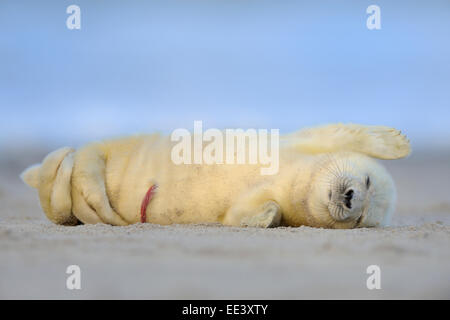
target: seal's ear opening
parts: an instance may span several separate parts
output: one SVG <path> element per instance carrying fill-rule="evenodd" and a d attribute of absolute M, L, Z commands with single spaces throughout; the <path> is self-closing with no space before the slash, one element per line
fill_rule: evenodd
<path fill-rule="evenodd" d="M 38 188 L 39 182 L 39 174 L 41 166 L 40 164 L 36 164 L 31 166 L 21 173 L 20 177 L 25 183 L 31 187 L 36 188 Z"/>

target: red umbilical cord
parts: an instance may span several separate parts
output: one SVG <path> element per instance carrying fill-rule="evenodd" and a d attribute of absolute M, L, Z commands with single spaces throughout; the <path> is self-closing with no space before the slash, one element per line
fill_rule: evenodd
<path fill-rule="evenodd" d="M 148 190 L 145 196 L 142 201 L 141 206 L 141 223 L 145 223 L 147 219 L 146 215 L 146 211 L 147 207 L 153 196 L 157 187 L 156 183 L 155 185 L 154 183 Z"/>

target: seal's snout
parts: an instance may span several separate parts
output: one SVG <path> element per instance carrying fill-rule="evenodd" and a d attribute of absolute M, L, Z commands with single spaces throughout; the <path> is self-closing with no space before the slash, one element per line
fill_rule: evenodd
<path fill-rule="evenodd" d="M 365 202 L 367 195 L 366 191 L 359 185 L 357 181 L 350 182 L 350 184 L 347 180 L 347 185 L 345 186 L 339 184 L 334 188 L 330 191 L 329 198 L 329 202 L 328 207 L 331 215 L 338 221 L 345 221 L 358 219 L 362 214 Z"/>

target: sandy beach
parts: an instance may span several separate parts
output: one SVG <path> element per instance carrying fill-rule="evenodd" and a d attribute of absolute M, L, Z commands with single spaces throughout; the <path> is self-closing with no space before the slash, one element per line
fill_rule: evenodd
<path fill-rule="evenodd" d="M 450 298 L 450 155 L 417 152 L 407 159 L 385 163 L 396 181 L 398 192 L 397 210 L 390 227 L 374 229 L 336 230 L 315 229 L 307 227 L 266 229 L 225 227 L 218 225 L 181 225 L 165 226 L 140 224 L 124 227 L 114 227 L 106 225 L 82 225 L 74 227 L 57 226 L 47 221 L 39 206 L 36 191 L 24 185 L 18 176 L 25 167 L 40 160 L 48 150 L 41 150 L 30 154 L 12 153 L 2 155 L 0 161 L 0 299 L 30 299 L 50 298 L 67 299 L 94 298 L 111 299 L 381 299 L 409 299 Z M 66 267 L 75 264 L 81 267 L 81 290 L 67 290 L 66 285 Z M 368 290 L 366 285 L 368 265 L 378 265 L 381 270 L 381 290 Z"/>

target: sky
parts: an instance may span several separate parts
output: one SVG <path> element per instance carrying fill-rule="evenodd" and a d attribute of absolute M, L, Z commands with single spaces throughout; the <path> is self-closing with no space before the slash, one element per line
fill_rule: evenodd
<path fill-rule="evenodd" d="M 154 132 L 170 133 L 177 128 L 193 129 L 193 120 L 203 120 L 203 128 L 277 128 L 284 134 L 304 127 L 334 122 L 372 124 L 396 127 L 409 136 L 414 147 L 433 146 L 450 148 L 450 4 L 448 0 L 438 1 L 330 1 L 205 0 L 125 1 L 104 0 L 42 1 L 0 0 L 0 146 L 38 144 L 56 147 L 62 145 L 78 146 L 88 141 L 128 134 Z M 366 26 L 367 6 L 377 4 L 381 11 L 381 30 L 369 30 Z M 81 30 L 68 30 L 66 8 L 73 3 L 81 8 Z"/>

